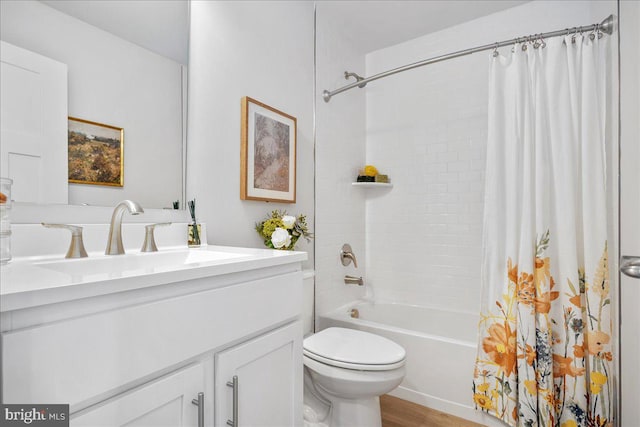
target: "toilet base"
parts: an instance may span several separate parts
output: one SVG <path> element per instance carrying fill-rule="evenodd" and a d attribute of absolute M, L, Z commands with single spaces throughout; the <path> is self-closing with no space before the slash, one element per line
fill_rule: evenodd
<path fill-rule="evenodd" d="M 332 396 L 327 396 L 332 402 L 332 417 L 331 427 L 381 427 L 381 417 L 379 397 L 371 397 L 359 399 L 332 399 Z"/>
<path fill-rule="evenodd" d="M 347 398 L 339 397 L 329 392 L 319 385 L 313 383 L 310 370 L 305 365 L 304 384 L 304 427 L 381 427 L 381 417 L 379 396 L 369 396 L 358 398 Z"/>

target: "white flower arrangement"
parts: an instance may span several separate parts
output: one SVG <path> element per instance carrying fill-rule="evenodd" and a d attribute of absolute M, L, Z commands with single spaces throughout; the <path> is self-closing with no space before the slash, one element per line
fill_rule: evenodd
<path fill-rule="evenodd" d="M 305 215 L 291 216 L 284 211 L 274 210 L 268 218 L 256 224 L 255 229 L 264 240 L 265 246 L 275 249 L 288 250 L 294 250 L 295 245 L 299 238 L 303 237 L 309 242 L 314 236 L 309 232 Z"/>

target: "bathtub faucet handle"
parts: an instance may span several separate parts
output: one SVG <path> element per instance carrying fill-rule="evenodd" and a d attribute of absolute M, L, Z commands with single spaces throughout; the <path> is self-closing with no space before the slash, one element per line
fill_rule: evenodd
<path fill-rule="evenodd" d="M 345 275 L 344 279 L 344 283 L 347 284 L 356 284 L 359 286 L 363 286 L 364 284 L 363 278 L 362 277 L 358 277 L 347 275 Z"/>
<path fill-rule="evenodd" d="M 343 266 L 348 266 L 352 261 L 353 263 L 355 268 L 357 268 L 357 261 L 355 256 L 350 245 L 347 243 L 348 244 L 344 244 L 341 250 L 340 254 L 340 258 Z"/>

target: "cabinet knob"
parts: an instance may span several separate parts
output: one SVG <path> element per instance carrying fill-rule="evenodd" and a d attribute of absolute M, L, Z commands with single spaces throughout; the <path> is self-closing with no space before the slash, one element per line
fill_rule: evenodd
<path fill-rule="evenodd" d="M 227 420 L 226 424 L 232 427 L 238 427 L 238 375 L 232 377 L 232 381 L 228 381 L 226 385 L 232 388 L 233 396 L 233 412 L 231 420 Z"/>

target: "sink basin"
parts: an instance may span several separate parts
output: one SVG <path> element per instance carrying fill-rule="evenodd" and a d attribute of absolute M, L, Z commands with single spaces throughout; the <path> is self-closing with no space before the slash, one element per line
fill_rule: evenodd
<path fill-rule="evenodd" d="M 147 253 L 137 253 L 121 255 L 93 257 L 78 259 L 71 259 L 37 262 L 33 264 L 39 267 L 74 276 L 114 275 L 118 276 L 138 272 L 151 273 L 178 269 L 196 264 L 216 263 L 217 262 L 246 257 L 247 254 L 197 249 L 186 249 L 181 250 Z"/>

